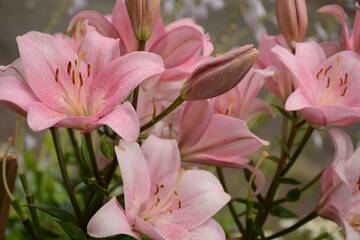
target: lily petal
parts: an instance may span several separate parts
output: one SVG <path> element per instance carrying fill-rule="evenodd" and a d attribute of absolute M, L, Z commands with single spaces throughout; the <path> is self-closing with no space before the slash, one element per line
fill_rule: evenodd
<path fill-rule="evenodd" d="M 114 26 L 119 34 L 117 38 L 121 38 L 124 45 L 126 49 L 123 53 L 129 53 L 137 50 L 137 44 L 138 42 L 133 32 L 132 26 L 130 20 L 124 0 L 118 0 L 116 3 L 112 12 L 112 17 L 111 22 L 112 26 Z"/>
<path fill-rule="evenodd" d="M 304 43 L 294 43 L 296 51 L 295 56 L 299 59 L 301 59 L 301 61 L 304 65 L 306 68 L 310 70 L 310 72 L 314 72 L 319 65 L 326 60 L 326 56 L 321 45 L 315 42 L 308 42 Z"/>
<path fill-rule="evenodd" d="M 99 120 L 95 117 L 70 117 L 63 113 L 58 112 L 50 108 L 43 103 L 40 102 L 30 103 L 27 118 L 28 124 L 30 128 L 34 131 L 40 131 L 48 128 L 53 126 L 74 128 L 81 130 L 87 126 Z"/>
<path fill-rule="evenodd" d="M 141 218 L 137 216 L 135 222 L 135 229 L 148 237 L 152 239 L 161 240 L 170 240 L 164 236 L 155 228 L 147 222 L 145 221 Z"/>
<path fill-rule="evenodd" d="M 346 18 L 344 10 L 339 6 L 335 4 L 329 4 L 331 5 L 326 5 L 322 7 L 319 9 L 318 10 L 319 13 L 325 13 L 330 14 L 336 17 L 342 24 L 342 40 L 344 48 L 344 50 L 350 50 L 352 45 L 350 42 L 349 33 L 348 27 L 346 23 Z"/>
<path fill-rule="evenodd" d="M 130 94 L 133 89 L 134 89 L 145 79 L 163 72 L 164 70 L 163 63 L 161 57 L 152 53 L 142 52 L 134 52 L 121 57 L 113 61 L 98 74 L 89 88 L 87 102 L 92 102 L 94 106 L 102 106 L 102 109 L 93 109 L 97 116 L 101 116 L 112 110 L 116 106 Z M 101 103 L 97 102 L 101 100 Z"/>
<path fill-rule="evenodd" d="M 151 47 L 149 51 L 159 54 L 164 60 L 165 67 L 170 68 L 175 67 L 182 64 L 188 60 L 196 54 L 200 49 L 202 45 L 202 34 L 193 27 L 183 26 L 172 30 L 168 32 L 156 41 Z"/>
<path fill-rule="evenodd" d="M 72 18 L 68 27 L 68 31 L 69 33 L 74 26 L 75 26 L 76 22 L 83 20 L 90 20 L 89 25 L 91 25 L 95 27 L 100 34 L 107 37 L 115 38 L 115 39 L 120 37 L 119 34 L 112 24 L 101 14 L 95 11 L 83 11 L 77 14 Z"/>
<path fill-rule="evenodd" d="M 47 104 L 49 108 L 67 110 L 68 105 L 64 99 L 64 89 L 72 89 L 73 87 L 68 75 L 66 71 L 69 61 L 73 61 L 77 59 L 77 56 L 70 47 L 57 40 L 51 35 L 45 34 L 38 32 L 30 32 L 22 36 L 17 37 L 18 44 L 21 60 L 25 68 L 27 82 L 34 93 L 43 103 Z M 58 68 L 58 82 L 56 81 L 55 76 Z M 80 67 L 85 67 L 83 63 Z"/>
<path fill-rule="evenodd" d="M 206 222 L 199 226 L 191 230 L 190 231 L 192 236 L 191 239 L 194 240 L 205 240 L 203 239 L 210 240 L 226 240 L 224 231 L 220 225 L 219 224 L 219 223 L 212 219 L 210 219 L 206 221 Z"/>
<path fill-rule="evenodd" d="M 145 140 L 141 147 L 143 153 L 149 167 L 150 173 L 150 178 L 155 180 L 171 173 L 176 172 L 179 167 L 180 169 L 180 153 L 177 144 L 175 140 L 162 139 L 152 135 L 146 140 Z"/>
<path fill-rule="evenodd" d="M 141 239 L 140 238 L 139 234 L 131 230 L 131 226 L 127 220 L 125 213 L 121 206 L 116 199 L 116 197 L 114 197 L 99 209 L 90 220 L 87 226 L 87 232 L 90 236 L 98 238 L 108 237 L 114 235 L 121 234 L 125 234 L 133 237 L 137 239 Z"/>
<path fill-rule="evenodd" d="M 84 130 L 85 133 L 88 133 L 94 130 L 99 128 L 104 125 L 108 126 L 121 137 L 130 142 L 135 142 L 138 137 L 140 129 L 140 124 L 136 112 L 132 106 L 129 102 L 125 102 L 116 108 L 111 112 L 103 117 L 95 123 L 91 125 Z"/>
<path fill-rule="evenodd" d="M 186 105 L 181 118 L 179 130 L 180 134 L 178 142 L 179 148 L 183 149 L 190 148 L 196 144 L 202 136 L 210 123 L 212 116 L 212 107 L 208 100 L 198 101 L 188 102 Z"/>
<path fill-rule="evenodd" d="M 89 31 L 83 38 L 80 45 L 79 50 L 85 53 L 84 62 L 90 65 L 90 69 L 89 75 L 90 73 L 94 79 L 102 68 L 103 69 L 114 60 L 120 57 L 119 39 L 114 39 L 102 36 L 96 31 Z M 87 83 L 85 80 L 85 84 Z"/>
<path fill-rule="evenodd" d="M 187 229 L 192 229 L 197 227 L 204 223 L 227 203 L 232 198 L 228 194 L 224 192 L 223 188 L 218 179 L 210 172 L 199 170 L 187 170 L 184 174 L 176 190 L 180 199 L 183 204 L 182 208 L 174 209 L 172 215 L 171 213 L 160 215 L 153 221 L 157 223 L 173 223 L 181 226 Z M 165 176 L 161 182 L 167 182 L 172 183 L 176 180 L 178 173 L 174 173 L 169 176 Z M 163 191 L 166 191 L 166 185 Z"/>
<path fill-rule="evenodd" d="M 133 224 L 136 216 L 140 211 L 142 204 L 146 203 L 146 202 L 150 195 L 151 181 L 150 176 L 150 172 L 146 161 L 141 151 L 139 144 L 135 143 L 130 143 L 124 140 L 120 140 L 119 145 L 115 149 L 120 167 L 121 172 L 124 185 L 125 200 L 126 214 L 131 224 Z"/>
<path fill-rule="evenodd" d="M 30 88 L 26 83 L 22 81 L 15 77 L 9 76 L 11 77 L 0 77 L 0 102 L 3 102 L 18 113 L 25 116 L 27 114 L 28 110 L 29 103 L 39 101 Z"/>
<path fill-rule="evenodd" d="M 335 148 L 334 160 L 333 164 L 336 164 L 338 161 L 350 158 L 350 157 L 354 152 L 354 148 L 353 143 L 351 139 L 348 134 L 344 131 L 336 128 L 332 128 L 327 130 L 328 133 L 331 138 Z"/>

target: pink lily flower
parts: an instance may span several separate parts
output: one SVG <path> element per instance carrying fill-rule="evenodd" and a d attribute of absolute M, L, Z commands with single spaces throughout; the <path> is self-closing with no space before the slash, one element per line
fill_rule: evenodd
<path fill-rule="evenodd" d="M 360 166 L 359 162 L 360 158 L 360 147 L 354 153 L 353 144 L 349 136 L 344 132 L 338 129 L 330 129 L 328 132 L 335 146 L 335 156 L 332 164 L 324 170 L 321 180 L 321 197 L 317 209 L 318 214 L 323 217 L 333 221 L 346 230 L 346 240 L 356 240 L 360 239 L 360 192 L 359 187 L 360 183 L 359 179 L 360 173 Z"/>
<path fill-rule="evenodd" d="M 346 21 L 346 15 L 342 7 L 339 6 L 334 4 L 329 4 L 331 5 L 326 5 L 322 7 L 317 11 L 320 13 L 325 13 L 330 14 L 336 17 L 342 24 L 342 40 L 343 50 L 351 50 L 356 52 L 360 54 L 360 7 L 357 3 L 356 6 L 356 15 L 354 24 L 353 28 L 353 32 L 351 36 L 349 34 L 349 30 Z"/>
<path fill-rule="evenodd" d="M 273 76 L 275 72 L 270 69 L 261 70 L 257 70 L 252 68 L 238 85 L 226 93 L 214 98 L 210 99 L 215 113 L 226 115 L 233 117 L 238 118 L 244 121 L 249 121 L 253 117 L 259 113 L 263 112 L 267 112 L 273 117 L 275 117 L 269 104 L 265 101 L 261 99 L 256 99 L 257 94 L 259 93 L 262 88 L 264 84 L 266 79 Z"/>
<path fill-rule="evenodd" d="M 103 125 L 109 125 L 117 134 L 130 141 L 136 140 L 139 132 L 139 123 L 136 112 L 128 102 L 120 104 L 142 80 L 160 73 L 164 70 L 162 60 L 159 56 L 151 53 L 138 52 L 119 57 L 119 41 L 101 36 L 95 30 L 85 36 L 80 46 L 80 50 L 78 54 L 51 35 L 33 32 L 17 38 L 20 53 L 20 57 L 25 73 L 25 80 L 14 77 L 0 77 L 0 100 L 17 106 L 27 113 L 28 125 L 36 132 L 53 126 L 60 127 L 69 127 L 89 132 Z"/>
<path fill-rule="evenodd" d="M 275 72 L 273 76 L 268 78 L 265 83 L 264 86 L 267 90 L 273 93 L 280 99 L 285 102 L 288 97 L 293 91 L 293 78 L 287 69 L 282 62 L 277 59 L 271 51 L 272 48 L 278 45 L 284 47 L 290 53 L 291 50 L 289 49 L 285 39 L 282 35 L 274 36 L 262 35 L 260 40 L 259 49 L 259 56 L 257 60 L 257 66 L 261 69 L 265 69 L 269 67 L 273 68 Z"/>
<path fill-rule="evenodd" d="M 294 77 L 294 84 L 297 89 L 288 99 L 285 106 L 287 111 L 295 111 L 299 110 L 307 121 L 311 124 L 317 126 L 342 125 L 346 125 L 360 120 L 360 100 L 358 95 L 359 89 L 359 76 L 358 67 L 360 63 L 360 56 L 352 51 L 342 51 L 328 58 L 320 45 L 314 42 L 308 42 L 306 43 L 296 43 L 296 54 L 295 56 L 284 48 L 277 46 L 272 50 L 277 58 L 287 67 Z"/>
<path fill-rule="evenodd" d="M 263 146 L 268 145 L 268 142 L 259 138 L 249 130 L 245 122 L 239 119 L 220 114 L 214 114 L 212 104 L 207 100 L 187 102 L 181 117 L 178 136 L 177 138 L 182 160 L 188 162 L 216 166 L 236 168 L 245 168 L 254 171 L 253 167 L 249 165 L 249 159 L 243 156 L 254 152 Z M 258 188 L 256 194 L 262 189 L 265 181 L 263 174 L 258 169 L 255 171 L 258 181 Z"/>
<path fill-rule="evenodd" d="M 151 36 L 147 41 L 145 51 L 156 53 L 163 58 L 166 70 L 164 74 L 147 81 L 143 84 L 144 90 L 152 87 L 160 80 L 171 81 L 187 77 L 198 64 L 204 61 L 204 57 L 209 56 L 213 50 L 213 46 L 209 41 L 209 35 L 204 33 L 203 28 L 196 24 L 190 19 L 183 19 L 175 22 L 165 27 L 159 14 L 156 21 L 153 32 Z M 136 51 L 138 47 L 138 42 L 135 37 L 132 28 L 129 16 L 127 12 L 124 0 L 118 0 L 116 3 L 112 13 L 111 21 L 99 13 L 94 11 L 83 11 L 74 16 L 69 25 L 69 32 L 77 21 L 86 19 L 89 20 L 89 24 L 95 26 L 98 32 L 107 37 L 120 39 L 121 51 L 121 55 Z M 199 54 L 202 50 L 202 55 Z"/>
<path fill-rule="evenodd" d="M 140 240 L 140 233 L 152 239 L 165 240 L 191 239 L 196 240 L 225 240 L 225 235 L 220 225 L 210 218 L 227 203 L 231 197 L 224 190 L 217 178 L 208 171 L 200 170 L 185 170 L 180 167 L 180 154 L 175 141 L 171 140 L 160 139 L 154 136 L 150 136 L 141 147 L 136 143 L 130 143 L 122 140 L 116 150 L 124 184 L 125 204 L 125 211 L 117 201 L 115 197 L 105 204 L 90 220 L 87 227 L 87 231 L 90 236 L 99 238 L 119 234 L 126 234 Z"/>

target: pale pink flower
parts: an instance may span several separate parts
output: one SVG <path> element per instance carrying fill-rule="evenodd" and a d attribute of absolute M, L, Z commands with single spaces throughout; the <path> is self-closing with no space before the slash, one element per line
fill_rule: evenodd
<path fill-rule="evenodd" d="M 208 100 L 201 100 L 187 103 L 181 117 L 179 127 L 177 140 L 181 154 L 181 160 L 188 162 L 216 166 L 236 168 L 245 168 L 254 171 L 254 168 L 248 164 L 250 160 L 244 156 L 254 152 L 269 143 L 259 138 L 250 131 L 244 121 L 236 118 L 220 114 L 214 114 L 212 106 Z M 257 193 L 262 189 L 264 182 L 264 177 L 260 171 L 256 170 L 255 173 L 258 179 L 258 188 Z"/>
<path fill-rule="evenodd" d="M 325 13 L 330 14 L 336 17 L 342 24 L 342 40 L 343 50 L 351 50 L 360 53 L 360 7 L 357 3 L 356 6 L 356 15 L 352 33 L 351 37 L 349 34 L 349 30 L 346 21 L 346 15 L 342 7 L 334 4 L 329 4 L 331 5 L 326 5 L 322 7 L 317 11 L 320 13 Z"/>
<path fill-rule="evenodd" d="M 304 117 L 310 124 L 318 126 L 339 125 L 346 125 L 360 120 L 360 106 L 359 87 L 360 73 L 358 69 L 360 62 L 360 56 L 352 51 L 343 51 L 335 54 L 328 58 L 320 45 L 314 42 L 308 42 L 306 43 L 296 43 L 296 55 L 291 54 L 288 50 L 279 46 L 273 47 L 273 51 L 278 59 L 287 67 L 294 77 L 294 84 L 297 89 L 287 100 L 285 108 L 288 111 L 300 111 Z"/>
<path fill-rule="evenodd" d="M 137 85 L 147 78 L 160 73 L 164 70 L 161 58 L 155 54 L 140 52 L 129 54 L 123 57 L 119 57 L 119 41 L 101 36 L 94 30 L 85 36 L 80 46 L 80 50 L 78 54 L 62 42 L 57 40 L 54 36 L 37 32 L 32 32 L 17 38 L 20 53 L 20 57 L 25 73 L 24 80 L 11 76 L 0 78 L 0 100 L 17 106 L 26 113 L 29 126 L 36 132 L 53 126 L 74 128 L 88 132 L 103 125 L 108 125 L 121 136 L 130 141 L 136 140 L 139 132 L 139 122 L 136 113 L 129 102 L 119 105 L 131 92 Z"/>
<path fill-rule="evenodd" d="M 359 179 L 360 173 L 360 148 L 354 152 L 352 141 L 346 133 L 338 129 L 330 129 L 328 131 L 335 145 L 335 156 L 332 164 L 324 170 L 321 180 L 321 197 L 317 209 L 318 214 L 323 217 L 333 221 L 346 230 L 346 240 L 356 240 L 360 239 L 360 183 Z"/>
<path fill-rule="evenodd" d="M 204 33 L 203 28 L 195 23 L 190 19 L 183 19 L 170 24 L 165 27 L 159 14 L 155 23 L 154 29 L 151 36 L 146 42 L 146 46 L 145 51 L 153 52 L 163 57 L 164 63 L 166 70 L 164 74 L 143 83 L 143 87 L 147 89 L 155 85 L 160 80 L 169 80 L 171 81 L 187 77 L 198 64 L 204 61 L 204 57 L 209 56 L 213 50 L 213 46 L 209 41 L 209 35 Z M 112 13 L 111 21 L 98 12 L 92 11 L 84 11 L 77 14 L 70 22 L 68 30 L 72 28 L 77 21 L 85 19 L 89 20 L 89 24 L 95 26 L 98 32 L 107 37 L 120 39 L 121 51 L 121 55 L 138 50 L 138 42 L 134 35 L 129 16 L 127 12 L 124 0 L 118 0 L 116 3 Z"/>
<path fill-rule="evenodd" d="M 225 240 L 225 235 L 220 225 L 210 218 L 230 200 L 230 196 L 225 192 L 216 177 L 209 172 L 202 170 L 190 170 L 186 171 L 180 167 L 180 154 L 175 141 L 160 139 L 154 136 L 150 136 L 141 147 L 136 143 L 129 143 L 122 140 L 116 150 L 124 185 L 125 205 L 125 211 L 114 197 L 99 210 L 88 223 L 87 230 L 88 234 L 93 237 L 105 237 L 118 234 L 126 234 L 140 239 L 139 233 L 156 240 L 171 240 L 186 239 L 201 240 L 205 239 L 214 240 Z"/>
<path fill-rule="evenodd" d="M 259 113 L 264 112 L 269 112 L 273 118 L 275 113 L 273 113 L 269 104 L 265 101 L 261 99 L 257 99 L 256 97 L 266 81 L 266 79 L 274 75 L 274 71 L 269 69 L 261 70 L 257 70 L 252 68 L 238 85 L 229 91 L 217 97 L 210 99 L 215 113 L 226 115 L 233 117 L 238 118 L 245 121 L 249 121 L 253 117 Z"/>
<path fill-rule="evenodd" d="M 282 35 L 274 36 L 262 35 L 260 40 L 259 49 L 259 56 L 257 60 L 257 66 L 261 69 L 265 69 L 271 67 L 275 72 L 273 76 L 266 80 L 264 87 L 269 91 L 275 94 L 280 99 L 285 102 L 288 97 L 293 91 L 293 78 L 291 74 L 287 69 L 282 62 L 277 59 L 271 51 L 272 48 L 278 45 L 284 47 L 290 53 L 291 50 L 288 47 L 287 43 Z"/>

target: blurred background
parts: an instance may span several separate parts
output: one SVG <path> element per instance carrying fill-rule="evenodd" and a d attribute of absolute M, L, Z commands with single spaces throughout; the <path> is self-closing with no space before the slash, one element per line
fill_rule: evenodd
<path fill-rule="evenodd" d="M 214 55 L 245 44 L 252 43 L 257 46 L 261 34 L 275 35 L 280 34 L 274 14 L 274 0 L 167 0 L 162 2 L 161 15 L 166 23 L 185 17 L 191 17 L 209 33 L 215 46 Z M 104 14 L 111 13 L 116 0 L 0 0 L 0 65 L 8 65 L 19 57 L 16 41 L 16 37 L 31 31 L 38 31 L 50 33 L 65 31 L 70 20 L 77 12 L 84 10 L 94 10 Z M 341 38 L 341 24 L 332 16 L 317 14 L 317 9 L 324 5 L 333 3 L 341 5 L 349 16 L 348 22 L 352 25 L 355 15 L 355 0 L 343 0 L 339 1 L 329 0 L 307 0 L 309 16 L 308 40 L 327 41 L 331 40 L 339 42 Z M 331 162 L 333 154 L 333 148 L 330 140 L 315 133 L 311 140 L 314 146 L 307 154 L 307 160 L 298 163 L 301 167 L 293 174 L 305 181 L 320 171 Z M 14 136 L 16 116 L 13 112 L 7 109 L 4 105 L 0 104 L 0 150 L 10 136 Z M 280 128 L 280 121 L 275 119 L 267 122 L 255 131 L 257 135 L 266 140 L 273 141 Z M 25 144 L 27 149 L 37 148 L 44 132 L 37 133 L 27 130 L 25 136 Z M 359 124 L 344 128 L 352 137 L 356 144 L 359 137 Z M 316 191 L 308 200 L 309 209 L 313 208 L 318 193 Z M 229 179 L 235 189 L 238 185 L 238 179 Z M 233 175 L 230 169 L 229 178 Z M 307 211 L 306 206 L 303 211 Z M 272 170 L 271 166 L 268 171 Z"/>

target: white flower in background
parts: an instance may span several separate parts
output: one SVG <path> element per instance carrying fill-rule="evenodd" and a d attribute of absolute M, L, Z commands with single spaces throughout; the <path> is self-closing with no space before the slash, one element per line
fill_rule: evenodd
<path fill-rule="evenodd" d="M 69 7 L 67 11 L 67 13 L 69 16 L 73 16 L 74 15 L 80 11 L 82 11 L 88 4 L 88 0 L 72 0 L 72 4 Z"/>
<path fill-rule="evenodd" d="M 245 7 L 244 7 L 242 12 L 244 20 L 246 24 L 246 25 L 250 27 L 254 36 L 257 41 L 259 41 L 262 34 L 267 34 L 267 31 L 264 25 L 264 21 L 259 20 L 263 18 L 267 15 L 267 10 L 266 12 L 265 8 L 260 0 L 254 0 L 250 1 L 246 1 Z"/>
<path fill-rule="evenodd" d="M 168 14 L 173 14 L 175 11 L 176 17 L 177 19 L 186 17 L 190 17 L 194 19 L 203 19 L 207 18 L 210 9 L 214 11 L 224 8 L 225 4 L 224 0 L 183 0 L 179 1 L 173 0 L 166 0 L 168 1 L 164 1 L 163 5 L 164 11 Z M 175 8 L 179 5 L 178 4 L 183 7 L 181 9 L 177 9 Z"/>

